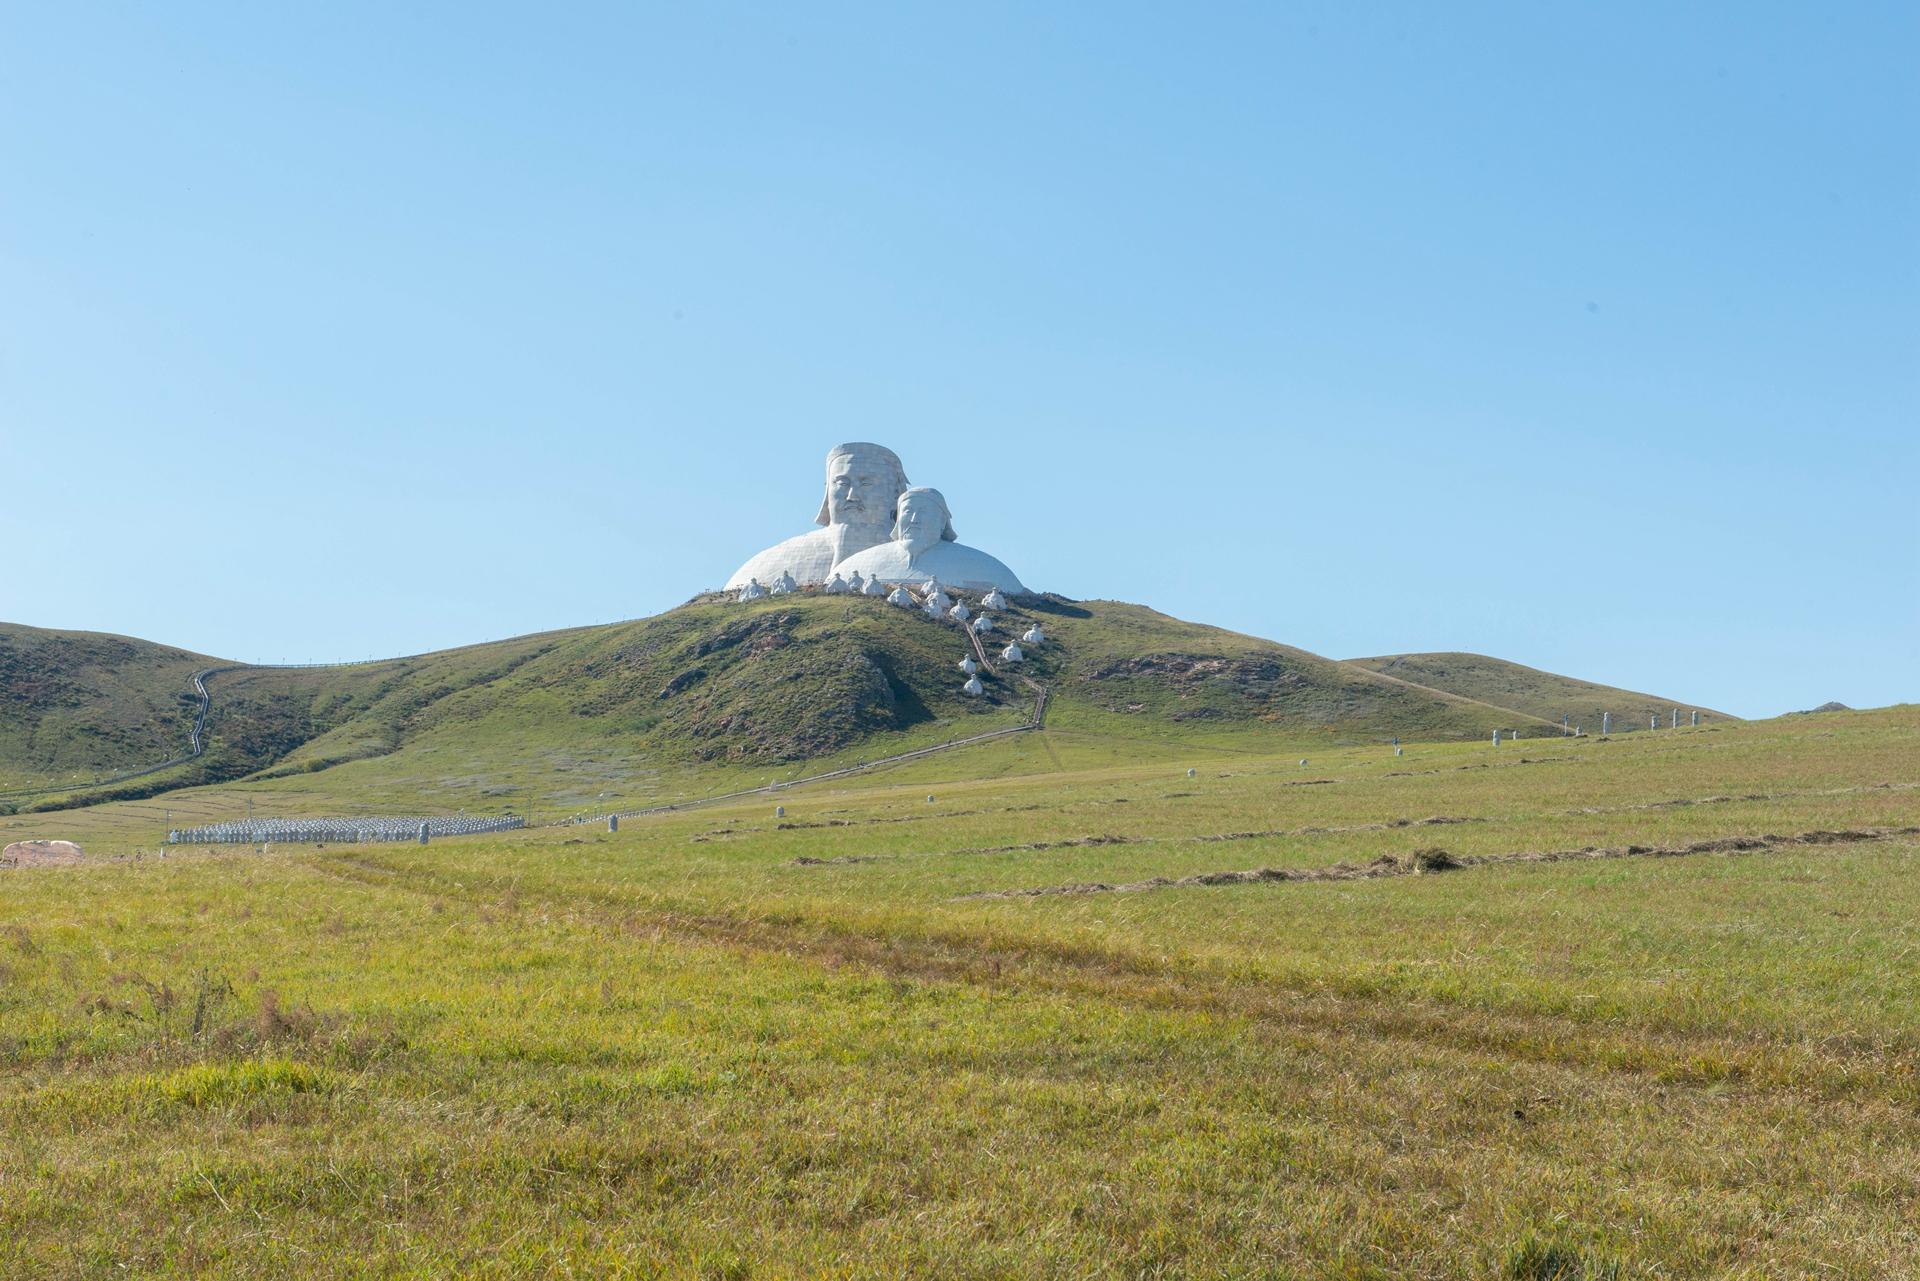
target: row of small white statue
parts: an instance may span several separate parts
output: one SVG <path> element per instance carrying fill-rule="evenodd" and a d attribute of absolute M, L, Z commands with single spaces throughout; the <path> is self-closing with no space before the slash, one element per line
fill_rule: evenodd
<path fill-rule="evenodd" d="M 851 594 L 867 596 L 884 596 L 893 604 L 907 606 L 919 604 L 904 586 L 896 586 L 890 594 L 878 578 L 864 579 L 857 570 L 849 580 L 837 573 L 820 589 L 826 594 Z M 796 592 L 801 589 L 790 573 L 784 572 L 771 586 L 761 585 L 756 577 L 738 591 L 738 601 L 745 602 Z M 925 589 L 924 604 L 930 613 L 946 611 L 955 604 L 939 586 L 937 580 L 929 580 Z M 1004 609 L 1008 603 L 1005 595 L 997 588 L 993 588 L 980 600 L 983 608 Z M 969 616 L 962 603 L 956 616 L 963 621 Z"/>
<path fill-rule="evenodd" d="M 737 599 L 742 603 L 796 592 L 801 589 L 789 573 L 784 572 L 771 586 L 763 585 L 756 578 L 750 578 L 747 584 L 738 590 Z M 821 589 L 828 594 L 849 594 L 879 596 L 886 595 L 886 589 L 877 580 L 865 580 L 856 572 L 850 582 L 837 575 Z"/>

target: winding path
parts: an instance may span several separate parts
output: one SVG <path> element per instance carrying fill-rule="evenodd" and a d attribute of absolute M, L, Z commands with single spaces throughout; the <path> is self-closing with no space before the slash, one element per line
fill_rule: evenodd
<path fill-rule="evenodd" d="M 204 751 L 203 733 L 210 711 L 210 695 L 204 682 L 206 678 L 220 671 L 234 670 L 230 667 L 214 667 L 197 671 L 190 678 L 198 703 L 190 733 L 190 751 L 184 755 L 171 757 L 157 764 L 103 777 L 88 783 L 22 789 L 0 792 L 0 796 L 10 797 L 31 796 L 67 792 L 79 792 L 129 781 L 157 773 L 199 757 Z"/>

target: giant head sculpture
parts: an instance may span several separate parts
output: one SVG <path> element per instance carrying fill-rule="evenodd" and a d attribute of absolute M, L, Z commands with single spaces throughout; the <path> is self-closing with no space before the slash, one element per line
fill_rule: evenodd
<path fill-rule="evenodd" d="M 902 463 L 891 449 L 865 441 L 840 444 L 829 451 L 826 463 L 826 492 L 815 523 L 822 526 L 886 524 L 894 512 L 896 501 L 908 484 Z"/>
<path fill-rule="evenodd" d="M 929 550 L 942 541 L 957 541 L 948 505 L 940 490 L 928 487 L 913 487 L 905 490 L 899 497 L 891 538 L 905 544 L 909 555 L 916 555 Z"/>
<path fill-rule="evenodd" d="M 822 527 L 797 535 L 759 553 L 740 568 L 727 585 L 735 591 L 757 576 L 763 582 L 779 581 L 785 574 L 802 587 L 828 582 L 836 562 L 888 540 L 897 500 L 908 484 L 899 456 L 882 445 L 854 441 L 836 446 L 826 456 L 825 493 L 814 523 Z"/>
<path fill-rule="evenodd" d="M 835 567 L 842 574 L 858 572 L 880 583 L 943 584 L 967 591 L 1024 592 L 1024 587 L 1008 567 L 987 553 L 958 543 L 947 502 L 939 490 L 927 487 L 906 488 L 898 498 L 889 539 L 850 556 Z M 929 598 L 929 607 L 943 609 L 950 603 L 936 587 Z"/>

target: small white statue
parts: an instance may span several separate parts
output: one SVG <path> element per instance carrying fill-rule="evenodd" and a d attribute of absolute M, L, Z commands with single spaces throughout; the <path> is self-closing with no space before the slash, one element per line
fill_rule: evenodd
<path fill-rule="evenodd" d="M 977 635 L 983 635 L 991 631 L 993 624 L 990 616 L 983 614 L 973 620 L 971 625 L 972 631 Z"/>
<path fill-rule="evenodd" d="M 1007 599 L 1000 589 L 996 586 L 983 597 L 981 603 L 982 609 L 1004 610 L 1007 606 Z"/>
<path fill-rule="evenodd" d="M 886 599 L 892 605 L 903 607 L 913 607 L 916 603 L 910 593 L 903 587 L 896 586 L 888 595 Z"/>
<path fill-rule="evenodd" d="M 977 675 L 971 675 L 962 688 L 967 695 L 977 697 L 984 693 L 984 688 Z"/>
<path fill-rule="evenodd" d="M 825 586 L 825 593 L 830 594 L 846 594 L 849 590 L 849 586 L 845 579 L 836 572 L 832 576 Z"/>
<path fill-rule="evenodd" d="M 978 665 L 972 656 L 968 655 L 962 659 L 958 665 L 959 669 L 968 675 L 973 675 L 978 669 Z"/>
<path fill-rule="evenodd" d="M 923 612 L 929 619 L 938 621 L 945 615 L 941 606 L 930 598 L 923 603 Z"/>
<path fill-rule="evenodd" d="M 1001 652 L 1002 660 L 1009 662 L 1018 662 L 1023 661 L 1025 656 L 1018 642 L 1010 642 Z"/>
<path fill-rule="evenodd" d="M 798 584 L 791 574 L 783 570 L 779 577 L 775 580 L 769 589 L 769 595 L 779 595 L 792 593 L 798 589 Z"/>
<path fill-rule="evenodd" d="M 953 602 L 951 597 L 941 588 L 937 579 L 929 579 L 925 585 L 923 597 L 928 606 L 943 612 L 949 608 Z"/>
<path fill-rule="evenodd" d="M 1020 639 L 1031 646 L 1038 646 L 1044 643 L 1045 639 L 1044 634 L 1040 626 L 1036 623 L 1023 634 Z"/>
<path fill-rule="evenodd" d="M 956 602 L 948 612 L 949 617 L 956 621 L 964 623 L 971 616 L 971 612 L 964 602 Z"/>
<path fill-rule="evenodd" d="M 885 597 L 888 593 L 886 587 L 876 578 L 868 578 L 862 591 L 864 595 L 874 597 Z"/>
<path fill-rule="evenodd" d="M 760 584 L 756 578 L 750 577 L 745 586 L 740 589 L 738 596 L 739 602 L 747 602 L 761 599 L 767 595 L 767 589 Z"/>
<path fill-rule="evenodd" d="M 865 583 L 858 571 L 855 571 L 847 582 L 847 587 L 849 594 L 860 595 L 864 594 Z"/>

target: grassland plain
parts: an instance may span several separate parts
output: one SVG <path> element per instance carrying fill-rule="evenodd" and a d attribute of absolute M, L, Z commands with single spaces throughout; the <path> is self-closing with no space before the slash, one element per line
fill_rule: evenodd
<path fill-rule="evenodd" d="M 1908 1277 L 1920 1270 L 1920 834 L 1920 708 L 1595 739 L 1337 748 L 1299 755 L 1169 746 L 1058 729 L 927 758 L 872 777 L 739 803 L 637 819 L 616 833 L 577 827 L 404 846 L 185 851 L 160 860 L 102 827 L 91 864 L 0 877 L 0 1275 L 1489 1277 Z M 1484 863 L 1438 874 L 1088 890 L 1215 871 L 1368 866 L 1438 846 L 1457 859 L 1596 848 L 1615 857 Z M 1715 852 L 1660 856 L 1708 840 Z"/>

